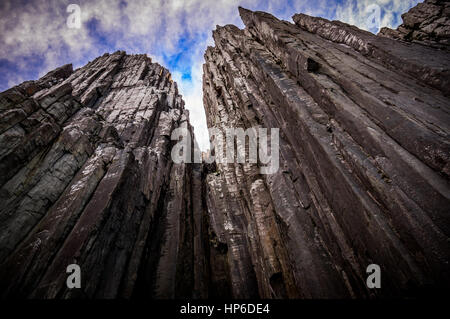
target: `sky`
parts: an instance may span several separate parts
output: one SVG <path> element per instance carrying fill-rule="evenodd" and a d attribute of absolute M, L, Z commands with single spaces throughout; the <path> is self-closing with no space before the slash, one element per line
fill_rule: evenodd
<path fill-rule="evenodd" d="M 0 92 L 24 81 L 37 79 L 57 67 L 69 63 L 78 68 L 106 52 L 125 51 L 129 54 L 145 53 L 154 60 L 170 70 L 189 111 L 196 138 L 202 151 L 209 147 L 209 141 L 202 101 L 202 65 L 204 61 L 203 54 L 208 45 L 213 45 L 212 32 L 217 25 L 233 24 L 243 28 L 238 11 L 238 6 L 254 10 L 266 11 L 281 19 L 292 22 L 292 15 L 299 12 L 332 20 L 341 20 L 377 34 L 379 28 L 384 26 L 395 28 L 402 23 L 401 14 L 422 1 L 412 0 L 222 0 L 101 0 L 94 1 L 82 0 L 38 0 L 34 1 L 14 0 L 0 0 Z M 80 28 L 69 28 L 67 21 L 74 11 L 67 11 L 70 4 L 79 5 L 81 21 Z"/>

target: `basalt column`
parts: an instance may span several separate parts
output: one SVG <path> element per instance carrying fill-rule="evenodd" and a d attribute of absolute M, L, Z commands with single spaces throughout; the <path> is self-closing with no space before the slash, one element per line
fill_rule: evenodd
<path fill-rule="evenodd" d="M 450 284 L 449 260 L 450 154 L 450 70 L 448 1 L 428 0 L 404 15 L 404 23 L 396 30 L 385 29 L 377 36 L 344 23 L 297 14 L 291 23 L 279 20 L 269 14 L 239 8 L 245 30 L 228 24 L 213 31 L 215 46 L 207 48 L 203 70 L 203 97 L 208 126 L 226 134 L 228 129 L 268 129 L 269 145 L 277 144 L 271 129 L 279 129 L 279 163 L 279 168 L 267 173 L 259 151 L 259 162 L 210 162 L 213 157 L 220 158 L 218 149 L 203 155 L 204 163 L 185 163 L 174 160 L 173 151 L 179 140 L 170 138 L 176 129 L 184 128 L 190 142 L 181 153 L 191 160 L 198 154 L 188 113 L 168 70 L 143 55 L 107 54 L 74 71 L 68 64 L 35 81 L 27 81 L 0 94 L 0 298 L 339 298 L 362 298 L 431 296 Z M 81 272 L 81 288 L 69 289 L 66 283 L 68 265 L 79 265 Z M 377 264 L 381 272 L 381 289 L 367 287 L 367 266 Z M 232 142 L 236 154 L 250 155 L 250 146 L 238 140 Z"/>
<path fill-rule="evenodd" d="M 275 174 L 260 174 L 258 164 L 219 164 L 206 176 L 207 206 L 213 239 L 212 254 L 217 255 L 211 262 L 211 280 L 225 287 L 231 296 L 241 298 L 319 298 L 413 296 L 433 293 L 449 284 L 450 189 L 449 185 L 450 129 L 450 56 L 441 37 L 438 45 L 431 46 L 378 36 L 343 23 L 299 14 L 293 17 L 295 24 L 279 20 L 269 14 L 239 8 L 245 27 L 243 31 L 232 25 L 217 28 L 213 33 L 215 47 L 209 47 L 205 54 L 203 83 L 204 103 L 208 125 L 219 129 L 260 127 L 280 129 L 280 168 Z M 372 264 L 381 266 L 382 289 L 368 289 L 366 268 Z M 445 24 L 449 22 L 441 9 L 441 13 Z M 439 3 L 448 10 L 448 3 Z"/>
<path fill-rule="evenodd" d="M 144 55 L 127 55 L 123 52 L 103 55 L 74 72 L 70 64 L 51 72 L 39 80 L 26 82 L 0 94 L 0 260 L 0 288 L 2 297 L 65 298 L 113 298 L 117 297 L 154 298 L 199 297 L 204 295 L 203 243 L 194 237 L 194 230 L 201 234 L 204 215 L 200 198 L 202 190 L 200 166 L 173 163 L 171 159 L 171 133 L 175 128 L 184 127 L 193 135 L 184 103 L 168 71 Z M 66 267 L 76 263 L 81 269 L 81 288 L 69 290 L 66 285 Z"/>

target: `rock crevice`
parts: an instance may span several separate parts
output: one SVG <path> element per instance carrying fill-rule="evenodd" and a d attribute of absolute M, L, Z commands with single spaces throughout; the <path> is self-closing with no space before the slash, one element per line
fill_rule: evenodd
<path fill-rule="evenodd" d="M 170 138 L 175 129 L 184 128 L 190 137 L 192 153 L 197 152 L 194 134 L 184 102 L 168 70 L 144 55 L 129 55 L 121 51 L 104 55 L 76 70 L 66 64 L 36 81 L 27 81 L 0 94 L 0 296 L 34 298 L 348 298 L 409 297 L 436 294 L 449 283 L 449 207 L 450 58 L 445 32 L 448 18 L 447 1 L 427 0 L 403 16 L 405 23 L 396 30 L 383 29 L 378 36 L 343 23 L 297 13 L 290 24 L 267 13 L 238 9 L 246 28 L 227 25 L 213 31 L 215 46 L 206 48 L 203 70 L 203 100 L 208 126 L 224 133 L 229 128 L 279 128 L 279 170 L 263 175 L 263 162 L 208 163 L 207 159 L 214 153 L 203 154 L 204 163 L 176 163 L 171 156 L 176 141 Z M 373 263 L 381 266 L 382 289 L 368 289 L 366 268 Z M 66 267 L 77 263 L 82 271 L 82 288 L 68 289 Z M 234 146 L 248 155 L 248 147 L 235 142 Z"/>
<path fill-rule="evenodd" d="M 122 51 L 97 58 L 74 72 L 71 66 L 66 66 L 49 73 L 38 81 L 26 82 L 1 94 L 2 134 L 1 179 L 1 266 L 0 277 L 3 297 L 23 296 L 42 298 L 100 297 L 105 298 L 151 296 L 163 298 L 188 297 L 192 295 L 194 277 L 188 274 L 184 280 L 177 280 L 179 273 L 191 273 L 194 250 L 190 243 L 193 239 L 193 223 L 202 221 L 203 215 L 193 215 L 194 209 L 190 194 L 201 195 L 201 168 L 172 163 L 170 155 L 173 144 L 170 133 L 177 127 L 185 126 L 193 134 L 182 99 L 168 71 L 144 55 L 127 55 Z M 66 267 L 71 263 L 79 264 L 83 272 L 83 288 L 72 290 L 66 288 Z M 202 274 L 198 274 L 197 282 L 202 281 Z"/>
<path fill-rule="evenodd" d="M 448 136 L 450 121 L 448 110 L 450 103 L 448 96 L 450 62 L 448 52 L 433 47 L 399 41 L 377 36 L 343 23 L 299 14 L 293 17 L 295 24 L 279 20 L 269 14 L 239 8 L 245 27 L 243 31 L 231 25 L 219 27 L 212 33 L 216 45 L 207 49 L 203 72 L 204 104 L 209 127 L 219 127 L 224 133 L 227 127 L 255 127 L 280 128 L 280 170 L 273 175 L 259 175 L 258 165 L 219 164 L 220 174 L 208 174 L 206 181 L 209 188 L 211 226 L 222 242 L 227 243 L 229 272 L 235 298 L 252 298 L 257 286 L 258 296 L 264 298 L 326 298 L 392 296 L 410 296 L 432 292 L 448 283 L 449 233 L 448 206 L 450 194 L 448 168 L 450 150 Z M 368 289 L 366 285 L 366 268 L 372 263 L 381 265 L 384 289 Z"/>

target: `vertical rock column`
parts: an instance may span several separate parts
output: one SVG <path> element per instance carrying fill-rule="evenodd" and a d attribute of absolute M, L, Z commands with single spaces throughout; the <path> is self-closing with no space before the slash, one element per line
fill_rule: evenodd
<path fill-rule="evenodd" d="M 209 127 L 216 127 L 224 132 L 227 127 L 263 127 L 280 129 L 280 168 L 275 174 L 261 175 L 256 164 L 218 164 L 217 171 L 207 174 L 208 213 L 211 221 L 211 255 L 222 256 L 211 261 L 211 280 L 226 286 L 234 297 L 288 297 L 321 298 L 393 296 L 415 296 L 445 287 L 449 280 L 449 167 L 450 147 L 448 135 L 450 126 L 449 107 L 450 56 L 444 50 L 379 37 L 346 24 L 300 14 L 293 17 L 295 24 L 278 20 L 270 14 L 239 9 L 246 28 L 241 30 L 231 25 L 217 28 L 213 33 L 215 45 L 206 50 L 203 79 L 204 103 Z M 380 265 L 382 274 L 382 289 L 368 289 L 366 268 L 371 264 Z"/>
<path fill-rule="evenodd" d="M 127 55 L 123 52 L 103 55 L 74 72 L 69 65 L 51 72 L 39 80 L 26 82 L 0 94 L 1 151 L 0 212 L 0 283 L 2 297 L 73 298 L 157 297 L 162 298 L 189 297 L 203 279 L 201 253 L 197 253 L 197 273 L 194 277 L 194 249 L 194 223 L 203 218 L 202 206 L 195 206 L 192 199 L 201 193 L 201 174 L 195 171 L 201 169 L 171 162 L 171 134 L 174 129 L 184 125 L 193 134 L 184 104 L 168 71 L 144 55 Z M 81 266 L 82 288 L 70 290 L 66 288 L 66 268 L 70 263 Z"/>

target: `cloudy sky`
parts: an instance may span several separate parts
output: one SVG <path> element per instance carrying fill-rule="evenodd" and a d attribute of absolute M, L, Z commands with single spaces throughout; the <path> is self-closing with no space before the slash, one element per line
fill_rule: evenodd
<path fill-rule="evenodd" d="M 329 19 L 338 19 L 376 33 L 377 27 L 374 20 L 369 18 L 379 7 L 380 17 L 380 26 L 396 27 L 402 22 L 400 15 L 421 1 L 415 0 L 274 0 L 269 1 L 259 0 L 106 0 L 95 1 L 69 0 L 38 0 L 34 1 L 14 0 L 0 0 L 0 92 L 26 80 L 36 79 L 53 69 L 67 63 L 72 63 L 76 69 L 106 52 L 124 50 L 128 53 L 146 53 L 171 71 L 185 100 L 200 148 L 206 149 L 208 142 L 205 117 L 202 104 L 201 77 L 204 51 L 207 45 L 212 45 L 211 31 L 218 25 L 233 24 L 243 27 L 236 7 L 241 6 L 249 9 L 269 12 L 282 19 L 290 21 L 293 14 L 300 12 Z M 71 13 L 67 11 L 69 4 L 77 4 L 81 10 L 81 28 L 74 29 L 67 26 L 67 20 Z"/>

